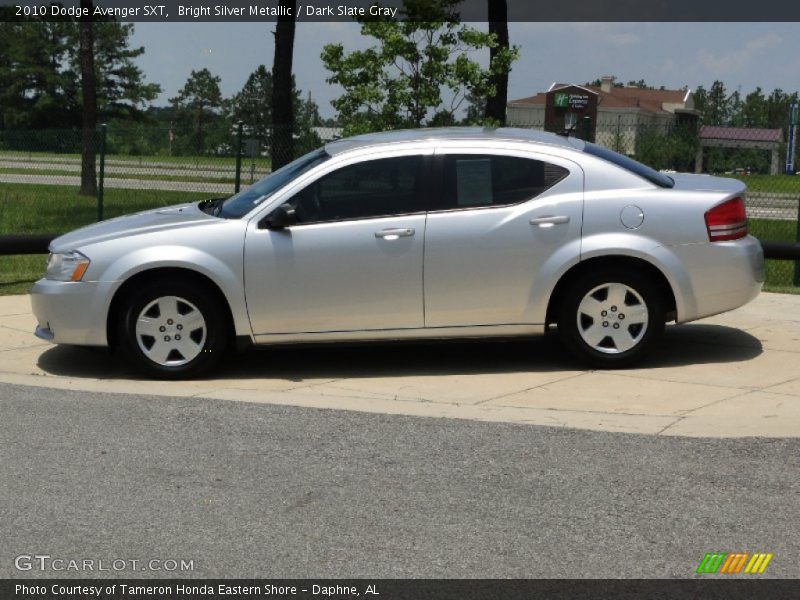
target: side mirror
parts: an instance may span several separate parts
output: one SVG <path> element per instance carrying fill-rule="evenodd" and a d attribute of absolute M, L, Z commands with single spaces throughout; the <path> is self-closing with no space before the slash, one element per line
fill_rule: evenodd
<path fill-rule="evenodd" d="M 263 223 L 264 223 L 265 228 L 272 230 L 281 230 L 296 224 L 298 223 L 298 221 L 294 207 L 287 203 L 277 207 Z"/>

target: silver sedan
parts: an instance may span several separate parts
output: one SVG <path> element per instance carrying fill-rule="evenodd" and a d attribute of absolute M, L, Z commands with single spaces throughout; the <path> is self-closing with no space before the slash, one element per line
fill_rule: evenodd
<path fill-rule="evenodd" d="M 339 140 L 302 157 L 234 196 L 144 212 L 98 223 L 54 239 L 45 277 L 34 285 L 31 298 L 39 337 L 55 343 L 117 347 L 150 376 L 171 378 L 195 376 L 217 363 L 232 347 L 248 344 L 517 336 L 536 334 L 554 326 L 568 348 L 583 361 L 598 368 L 631 366 L 655 346 L 667 322 L 683 323 L 739 307 L 758 295 L 764 278 L 762 249 L 747 233 L 743 183 L 732 179 L 659 172 L 594 144 L 529 130 L 456 128 L 380 133 Z"/>

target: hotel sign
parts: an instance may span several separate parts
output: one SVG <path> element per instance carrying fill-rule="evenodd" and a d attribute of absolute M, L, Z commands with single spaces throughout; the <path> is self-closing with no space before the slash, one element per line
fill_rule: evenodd
<path fill-rule="evenodd" d="M 556 92 L 554 95 L 554 106 L 558 108 L 570 108 L 582 110 L 588 106 L 590 102 L 590 96 L 587 94 L 580 94 L 564 92 Z"/>
<path fill-rule="evenodd" d="M 570 135 L 591 141 L 595 139 L 598 100 L 598 93 L 584 87 L 575 85 L 569 85 L 547 92 L 545 102 L 545 130 L 565 135 Z"/>

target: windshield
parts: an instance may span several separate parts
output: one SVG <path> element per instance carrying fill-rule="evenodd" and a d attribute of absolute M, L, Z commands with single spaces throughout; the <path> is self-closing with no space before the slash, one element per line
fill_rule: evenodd
<path fill-rule="evenodd" d="M 671 188 L 675 185 L 672 178 L 626 156 L 589 142 L 585 142 L 584 152 L 595 156 L 610 162 L 643 178 L 660 187 Z"/>
<path fill-rule="evenodd" d="M 265 178 L 246 189 L 230 197 L 222 203 L 217 216 L 224 218 L 240 218 L 270 197 L 278 190 L 288 183 L 309 170 L 327 160 L 330 156 L 322 149 L 318 149 L 303 156 L 273 172 Z"/>

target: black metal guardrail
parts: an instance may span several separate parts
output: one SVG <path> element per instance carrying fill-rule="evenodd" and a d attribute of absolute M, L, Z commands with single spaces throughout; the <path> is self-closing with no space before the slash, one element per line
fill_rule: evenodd
<path fill-rule="evenodd" d="M 0 255 L 46 254 L 49 252 L 48 247 L 51 241 L 62 234 L 36 234 L 34 235 L 4 235 L 0 236 Z"/>
<path fill-rule="evenodd" d="M 46 254 L 51 241 L 62 234 L 37 234 L 35 235 L 6 235 L 0 236 L 0 255 Z M 760 240 L 766 259 L 777 260 L 789 260 L 800 261 L 800 242 L 784 242 L 765 240 Z"/>
<path fill-rule="evenodd" d="M 773 260 L 791 260 L 800 261 L 800 242 L 784 242 L 765 240 L 759 240 L 764 251 L 765 258 Z"/>

